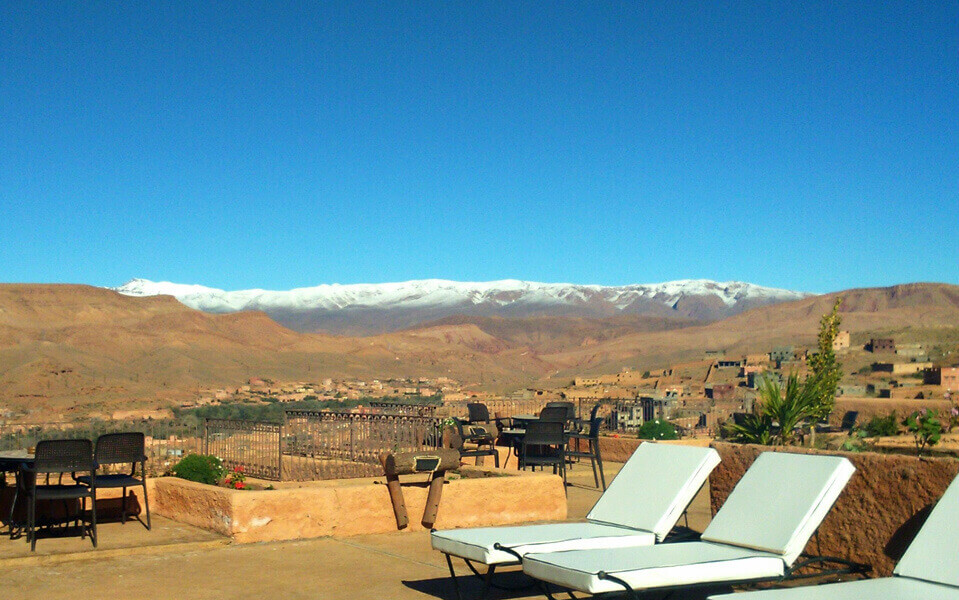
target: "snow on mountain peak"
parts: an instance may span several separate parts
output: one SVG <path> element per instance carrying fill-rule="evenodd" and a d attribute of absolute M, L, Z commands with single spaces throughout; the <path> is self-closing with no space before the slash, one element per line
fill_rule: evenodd
<path fill-rule="evenodd" d="M 636 284 L 621 286 L 586 285 L 505 280 L 485 282 L 463 282 L 435 279 L 376 284 L 328 284 L 286 291 L 254 290 L 226 291 L 205 286 L 134 279 L 114 289 L 121 294 L 133 296 L 171 295 L 190 307 L 211 312 L 230 312 L 242 310 L 287 311 L 323 310 L 330 311 L 359 308 L 454 308 L 460 306 L 490 305 L 503 307 L 511 305 L 542 306 L 571 306 L 584 305 L 592 301 L 603 301 L 621 310 L 640 300 L 653 300 L 669 306 L 684 298 L 699 296 L 716 296 L 729 308 L 745 300 L 768 302 L 801 299 L 811 294 L 765 287 L 743 282 L 717 282 L 709 280 L 681 280 L 652 284 Z"/>

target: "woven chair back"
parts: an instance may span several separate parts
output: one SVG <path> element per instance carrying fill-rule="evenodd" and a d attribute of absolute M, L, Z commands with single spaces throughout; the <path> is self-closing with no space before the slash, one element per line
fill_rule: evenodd
<path fill-rule="evenodd" d="M 92 471 L 94 463 L 92 441 L 85 439 L 66 439 L 64 440 L 45 440 L 37 443 L 34 461 L 34 467 L 37 472 L 48 473 L 62 473 L 84 471 Z"/>

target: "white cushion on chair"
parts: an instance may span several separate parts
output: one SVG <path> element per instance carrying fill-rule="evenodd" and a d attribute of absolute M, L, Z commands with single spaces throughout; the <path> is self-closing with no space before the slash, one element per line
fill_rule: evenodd
<path fill-rule="evenodd" d="M 791 565 L 801 553 L 809 539 L 815 532 L 856 469 L 850 461 L 843 457 L 777 452 L 765 452 L 760 454 L 735 487 L 702 535 L 702 540 L 743 547 L 782 555 L 787 564 Z"/>
<path fill-rule="evenodd" d="M 576 549 L 609 548 L 652 545 L 656 539 L 652 533 L 607 525 L 590 523 L 555 523 L 551 524 L 505 527 L 490 527 L 454 530 L 434 531 L 431 535 L 432 548 L 444 553 L 489 565 L 516 563 L 516 556 L 493 547 L 497 543 L 512 549 L 522 556 L 530 552 L 553 552 Z"/>
<path fill-rule="evenodd" d="M 598 551 L 573 551 L 548 554 L 527 554 L 523 561 L 523 571 L 531 577 L 590 594 L 623 591 L 622 585 L 599 577 L 599 573 L 604 572 L 623 580 L 635 590 L 639 590 L 704 583 L 763 579 L 783 576 L 785 565 L 781 556 L 755 550 L 705 542 L 686 542 L 645 547 L 623 548 Z"/>
<path fill-rule="evenodd" d="M 946 490 L 895 568 L 894 573 L 913 578 L 959 587 L 959 477 L 957 477 Z"/>
<path fill-rule="evenodd" d="M 640 445 L 621 469 L 587 516 L 588 521 L 609 524 L 653 532 L 659 541 L 665 538 L 720 461 L 719 453 L 710 448 L 650 443 Z"/>

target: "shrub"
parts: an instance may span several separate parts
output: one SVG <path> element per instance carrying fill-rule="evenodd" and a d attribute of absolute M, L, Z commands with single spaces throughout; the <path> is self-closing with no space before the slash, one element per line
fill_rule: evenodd
<path fill-rule="evenodd" d="M 190 454 L 178 462 L 172 469 L 172 473 L 177 477 L 196 482 L 214 485 L 224 476 L 225 470 L 219 458 L 211 455 L 204 455 Z"/>
<path fill-rule="evenodd" d="M 824 408 L 821 399 L 821 387 L 818 379 L 810 378 L 801 383 L 796 374 L 789 374 L 785 387 L 771 378 L 763 378 L 759 388 L 759 405 L 755 414 L 746 416 L 742 424 L 728 423 L 725 427 L 725 432 L 734 442 L 770 445 L 788 445 L 794 441 L 800 429 L 805 423 L 814 419 L 823 412 Z"/>
<path fill-rule="evenodd" d="M 896 412 L 894 411 L 886 416 L 873 416 L 861 429 L 867 437 L 894 436 L 899 434 L 899 420 Z"/>
<path fill-rule="evenodd" d="M 935 410 L 921 409 L 908 416 L 902 423 L 909 432 L 913 434 L 917 455 L 921 457 L 926 448 L 936 445 L 939 441 L 941 436 L 942 427 Z"/>
<path fill-rule="evenodd" d="M 673 424 L 665 420 L 655 419 L 657 420 L 647 421 L 638 429 L 638 438 L 643 439 L 670 440 L 674 440 L 680 438 Z"/>

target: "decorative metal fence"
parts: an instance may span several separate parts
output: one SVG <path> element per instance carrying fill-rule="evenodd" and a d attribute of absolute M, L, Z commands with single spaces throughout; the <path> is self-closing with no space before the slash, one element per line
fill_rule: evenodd
<path fill-rule="evenodd" d="M 284 452 L 288 461 L 284 466 L 284 478 L 292 480 L 306 480 L 371 476 L 383 474 L 378 458 L 382 452 L 412 451 L 440 446 L 442 431 L 439 419 L 421 416 L 390 414 L 368 414 L 303 410 L 290 410 L 285 413 Z"/>
<path fill-rule="evenodd" d="M 428 404 L 393 402 L 383 401 L 381 402 L 373 401 L 369 403 L 369 408 L 379 413 L 428 417 L 434 416 L 438 407 L 437 405 Z"/>
<path fill-rule="evenodd" d="M 227 469 L 242 467 L 246 474 L 258 478 L 278 481 L 283 479 L 282 438 L 283 426 L 278 423 L 230 419 L 207 419 L 205 423 L 205 454 L 211 454 L 220 458 Z"/>
<path fill-rule="evenodd" d="M 202 426 L 193 421 L 163 420 L 94 420 L 81 422 L 0 423 L 0 450 L 31 449 L 41 440 L 75 438 L 84 438 L 95 441 L 98 436 L 107 433 L 138 431 L 145 433 L 145 448 L 148 474 L 152 476 L 164 474 L 186 454 L 202 452 L 204 444 Z"/>

